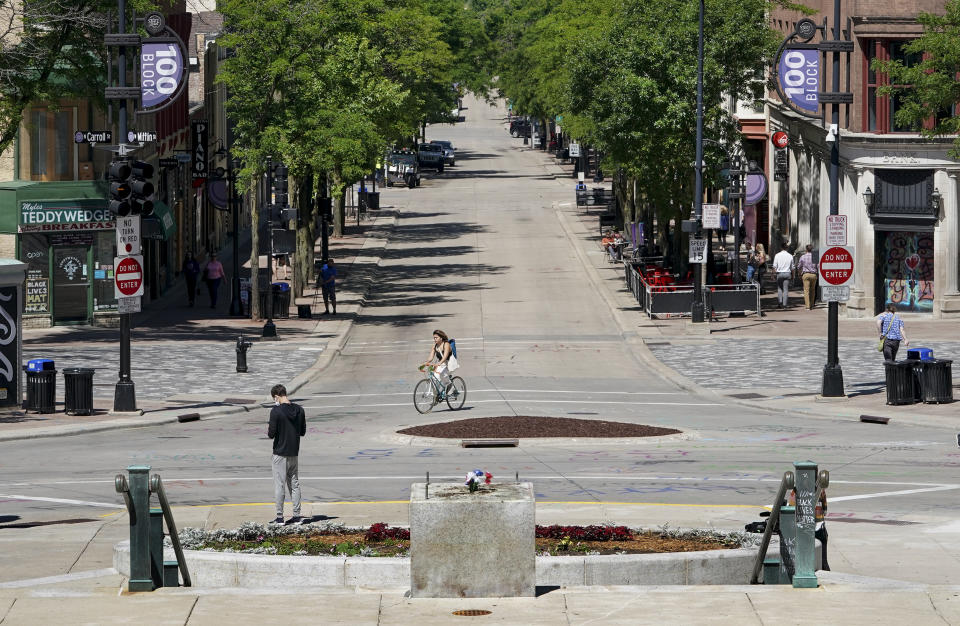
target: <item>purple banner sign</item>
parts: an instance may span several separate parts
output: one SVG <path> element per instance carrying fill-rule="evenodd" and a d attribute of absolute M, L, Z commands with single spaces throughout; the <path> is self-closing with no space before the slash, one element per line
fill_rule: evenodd
<path fill-rule="evenodd" d="M 745 184 L 745 205 L 749 206 L 757 204 L 763 200 L 767 193 L 767 180 L 765 175 L 761 172 L 752 172 L 747 174 Z"/>
<path fill-rule="evenodd" d="M 140 70 L 140 78 L 142 105 L 144 109 L 160 107 L 176 97 L 181 89 L 181 82 L 185 80 L 183 56 L 180 46 L 176 41 L 167 38 L 161 40 L 153 39 L 144 40 L 141 47 Z"/>
<path fill-rule="evenodd" d="M 792 104 L 811 113 L 817 113 L 819 106 L 819 93 L 821 74 L 819 51 L 815 49 L 786 49 L 781 56 L 778 69 L 780 85 L 783 91 Z"/>

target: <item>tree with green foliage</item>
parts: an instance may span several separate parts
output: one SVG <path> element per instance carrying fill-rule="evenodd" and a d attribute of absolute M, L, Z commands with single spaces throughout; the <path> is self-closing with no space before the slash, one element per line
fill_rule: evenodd
<path fill-rule="evenodd" d="M 911 61 L 895 60 L 886 61 L 874 60 L 871 69 L 887 74 L 889 84 L 878 89 L 878 95 L 896 97 L 900 101 L 894 116 L 898 124 L 916 129 L 924 136 L 930 138 L 956 135 L 949 156 L 960 159 L 960 118 L 957 114 L 957 107 L 960 102 L 960 0 L 947 0 L 943 16 L 923 12 L 916 17 L 924 29 L 924 34 L 908 43 L 904 49 Z M 909 85 L 906 87 L 894 87 L 889 85 Z"/>
<path fill-rule="evenodd" d="M 26 108 L 37 102 L 55 103 L 62 98 L 87 98 L 103 106 L 103 92 L 106 85 L 106 54 L 102 41 L 110 12 L 116 13 L 116 0 L 0 0 L 0 154 L 7 150 L 15 138 Z M 142 0 L 129 0 L 128 8 L 142 13 L 154 7 L 152 3 Z"/>

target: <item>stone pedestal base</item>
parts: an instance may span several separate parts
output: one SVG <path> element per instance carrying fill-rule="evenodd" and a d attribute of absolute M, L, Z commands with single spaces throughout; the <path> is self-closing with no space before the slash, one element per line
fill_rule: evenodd
<path fill-rule="evenodd" d="M 454 483 L 430 483 L 428 493 L 423 483 L 412 484 L 410 501 L 411 561 L 411 596 L 442 598 L 471 597 L 531 597 L 535 595 L 536 573 L 535 548 L 535 500 L 531 483 L 482 485 L 478 492 L 470 493 L 465 485 Z"/>

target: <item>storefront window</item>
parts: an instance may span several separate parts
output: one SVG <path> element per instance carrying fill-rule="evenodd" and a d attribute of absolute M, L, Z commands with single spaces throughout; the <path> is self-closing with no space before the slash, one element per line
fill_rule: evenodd
<path fill-rule="evenodd" d="M 893 304 L 901 311 L 931 313 L 933 308 L 934 292 L 934 236 L 932 232 L 887 231 L 878 233 L 879 269 L 883 293 L 884 305 Z"/>
<path fill-rule="evenodd" d="M 75 143 L 74 139 L 76 107 L 64 107 L 58 110 L 36 109 L 31 110 L 26 118 L 26 125 L 23 136 L 29 138 L 24 143 L 24 154 L 21 159 L 21 177 L 26 180 L 41 181 L 65 181 L 74 180 Z"/>
<path fill-rule="evenodd" d="M 116 255 L 116 236 L 114 231 L 103 231 L 97 233 L 94 248 L 94 278 L 93 282 L 94 290 L 94 311 L 113 310 L 117 309 L 117 301 L 115 296 L 113 260 Z"/>
<path fill-rule="evenodd" d="M 27 264 L 25 287 L 24 314 L 45 314 L 49 313 L 50 278 L 49 273 L 49 249 L 46 236 L 31 234 L 22 234 L 21 239 L 20 260 Z"/>

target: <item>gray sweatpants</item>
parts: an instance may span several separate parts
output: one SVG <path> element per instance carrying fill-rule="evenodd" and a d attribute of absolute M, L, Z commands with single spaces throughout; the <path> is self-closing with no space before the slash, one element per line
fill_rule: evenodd
<path fill-rule="evenodd" d="M 282 456 L 274 454 L 272 458 L 272 464 L 275 492 L 276 513 L 277 517 L 283 517 L 283 511 L 285 495 L 289 492 L 293 507 L 293 516 L 301 516 L 301 493 L 298 476 L 298 456 Z"/>

